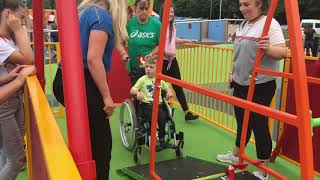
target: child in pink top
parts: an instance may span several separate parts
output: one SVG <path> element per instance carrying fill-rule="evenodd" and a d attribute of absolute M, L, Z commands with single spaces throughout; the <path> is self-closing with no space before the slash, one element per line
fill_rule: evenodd
<path fill-rule="evenodd" d="M 187 40 L 181 39 L 176 37 L 176 30 L 174 24 L 173 25 L 174 19 L 174 8 L 172 4 L 171 6 L 169 18 L 169 24 L 167 33 L 166 37 L 165 56 L 165 60 L 163 64 L 163 71 L 162 73 L 171 77 L 181 80 L 181 76 L 179 67 L 178 63 L 176 59 L 176 44 L 180 44 L 184 43 L 193 42 L 192 40 Z M 183 109 L 185 113 L 185 120 L 187 121 L 191 121 L 199 118 L 198 117 L 198 116 L 189 111 L 189 109 L 183 90 L 180 86 L 172 85 L 173 88 L 176 93 L 177 98 Z M 163 9 L 162 7 L 161 15 L 162 15 Z"/>

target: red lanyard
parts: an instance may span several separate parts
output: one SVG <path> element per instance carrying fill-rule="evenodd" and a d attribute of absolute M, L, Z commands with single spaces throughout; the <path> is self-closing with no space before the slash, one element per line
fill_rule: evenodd
<path fill-rule="evenodd" d="M 7 37 L 1 34 L 0 33 L 0 38 L 4 40 L 9 39 Z"/>

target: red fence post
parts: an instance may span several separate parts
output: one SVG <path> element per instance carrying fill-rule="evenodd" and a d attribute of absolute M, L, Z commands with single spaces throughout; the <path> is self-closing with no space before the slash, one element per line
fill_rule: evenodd
<path fill-rule="evenodd" d="M 67 126 L 69 142 L 69 148 L 78 167 L 82 179 L 89 180 L 95 179 L 95 163 L 92 159 L 89 128 L 88 121 L 87 103 L 84 82 L 84 72 L 82 60 L 82 52 L 80 44 L 80 35 L 76 0 L 75 1 L 56 0 L 57 8 L 57 16 L 59 23 L 59 35 L 60 39 L 63 74 L 64 96 L 66 107 Z"/>
<path fill-rule="evenodd" d="M 34 37 L 34 42 L 35 62 L 35 66 L 37 70 L 37 76 L 41 85 L 42 89 L 45 90 L 44 66 L 44 48 L 43 29 L 43 0 L 33 0 L 32 7 L 33 7 L 33 11 Z"/>

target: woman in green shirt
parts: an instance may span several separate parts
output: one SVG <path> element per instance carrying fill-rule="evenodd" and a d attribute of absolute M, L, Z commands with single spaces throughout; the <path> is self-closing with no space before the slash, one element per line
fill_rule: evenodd
<path fill-rule="evenodd" d="M 127 27 L 127 31 L 129 36 L 128 45 L 128 55 L 123 47 L 119 49 L 121 54 L 121 58 L 125 60 L 130 56 L 130 61 L 126 63 L 126 68 L 129 73 L 132 85 L 134 85 L 137 80 L 145 74 L 143 65 L 145 60 L 145 56 L 150 55 L 156 55 L 158 50 L 158 45 L 160 37 L 161 23 L 158 19 L 153 17 L 149 16 L 149 12 L 150 0 L 136 0 L 135 4 L 135 8 L 134 8 L 136 16 L 133 16 L 128 22 Z"/>

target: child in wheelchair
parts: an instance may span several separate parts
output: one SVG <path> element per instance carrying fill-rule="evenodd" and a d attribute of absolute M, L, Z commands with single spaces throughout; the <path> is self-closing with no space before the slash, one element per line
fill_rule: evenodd
<path fill-rule="evenodd" d="M 151 123 L 154 92 L 155 87 L 154 87 L 156 71 L 156 64 L 157 58 L 154 56 L 147 56 L 145 64 L 145 71 L 146 75 L 145 75 L 138 79 L 138 80 L 132 88 L 130 94 L 135 96 L 140 102 L 140 106 L 142 117 L 140 120 L 138 119 L 138 124 L 140 124 L 140 130 L 144 128 L 141 125 L 144 122 L 139 122 L 142 120 L 147 121 Z M 167 107 L 163 104 L 163 100 L 159 96 L 160 100 L 158 118 L 158 127 L 159 131 L 158 132 L 159 144 L 157 147 L 157 151 L 159 151 L 166 148 L 165 139 L 165 131 L 166 123 L 168 119 L 168 111 Z M 173 94 L 170 88 L 165 82 L 161 80 L 160 91 L 166 92 L 166 99 L 172 98 Z"/>

